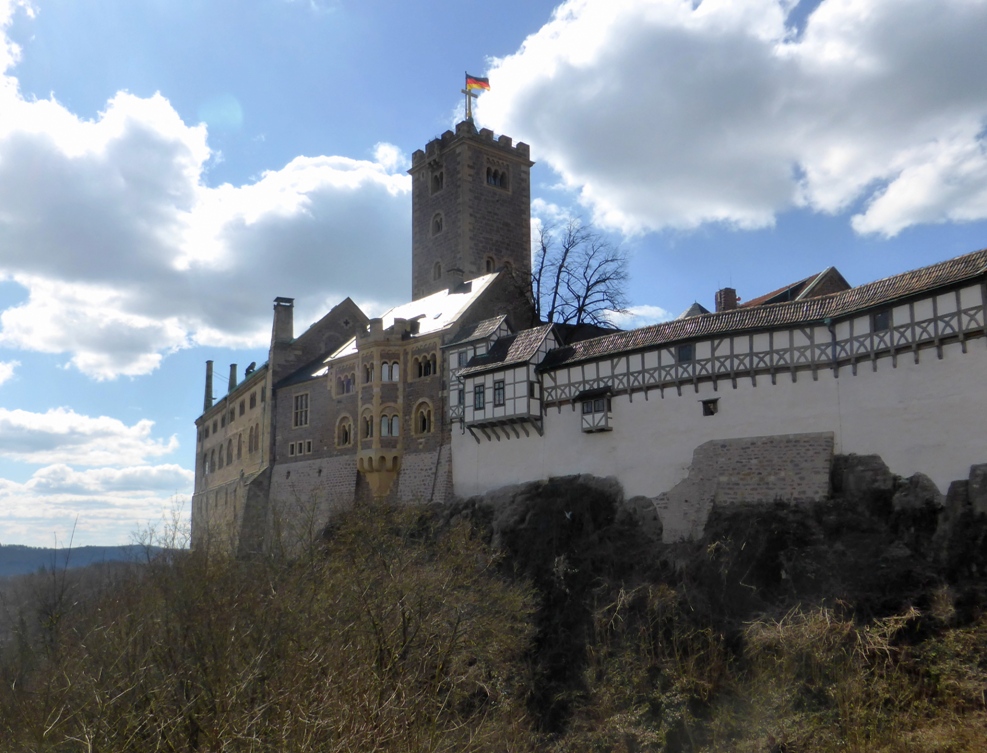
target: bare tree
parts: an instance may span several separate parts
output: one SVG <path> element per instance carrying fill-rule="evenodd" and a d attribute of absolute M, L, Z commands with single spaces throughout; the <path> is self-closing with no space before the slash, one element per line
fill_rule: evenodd
<path fill-rule="evenodd" d="M 608 325 L 608 313 L 622 310 L 626 304 L 625 286 L 627 278 L 627 257 L 620 247 L 612 243 L 597 230 L 578 218 L 571 218 L 563 224 L 543 225 L 539 237 L 539 245 L 532 274 L 532 290 L 537 317 L 541 320 L 560 323 Z"/>

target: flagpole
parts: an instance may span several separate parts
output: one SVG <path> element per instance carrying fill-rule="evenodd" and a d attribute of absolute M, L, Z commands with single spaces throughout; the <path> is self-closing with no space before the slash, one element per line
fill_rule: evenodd
<path fill-rule="evenodd" d="M 466 119 L 472 122 L 472 110 L 471 106 L 472 100 L 477 98 L 479 95 L 467 89 L 460 90 L 466 97 Z"/>

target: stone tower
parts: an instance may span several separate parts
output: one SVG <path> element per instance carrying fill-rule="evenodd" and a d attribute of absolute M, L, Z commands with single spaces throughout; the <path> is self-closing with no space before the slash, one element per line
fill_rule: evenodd
<path fill-rule="evenodd" d="M 447 131 L 414 153 L 410 173 L 413 179 L 413 252 L 412 298 L 417 299 L 454 286 L 458 283 L 502 268 L 511 269 L 520 276 L 530 276 L 530 171 L 529 146 L 523 142 L 513 146 L 511 137 L 501 136 L 497 140 L 489 129 L 477 130 L 470 119 L 457 124 L 455 132 Z"/>

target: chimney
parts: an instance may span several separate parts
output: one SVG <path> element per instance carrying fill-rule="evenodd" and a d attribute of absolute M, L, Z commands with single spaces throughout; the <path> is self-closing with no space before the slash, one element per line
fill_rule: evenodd
<path fill-rule="evenodd" d="M 734 310 L 738 307 L 738 300 L 736 290 L 732 288 L 724 288 L 717 291 L 715 295 L 715 312 Z"/>
<path fill-rule="evenodd" d="M 272 344 L 285 344 L 290 343 L 293 339 L 293 298 L 277 297 L 274 301 L 274 320 L 272 336 Z"/>
<path fill-rule="evenodd" d="M 455 267 L 447 269 L 446 276 L 448 283 L 448 289 L 450 293 L 454 293 L 460 290 L 464 283 L 464 272 L 462 269 Z"/>
<path fill-rule="evenodd" d="M 206 374 L 203 412 L 208 411 L 213 405 L 213 360 L 206 360 Z"/>
<path fill-rule="evenodd" d="M 237 385 L 237 364 L 230 364 L 229 380 L 228 389 L 228 393 L 232 393 L 235 389 Z"/>

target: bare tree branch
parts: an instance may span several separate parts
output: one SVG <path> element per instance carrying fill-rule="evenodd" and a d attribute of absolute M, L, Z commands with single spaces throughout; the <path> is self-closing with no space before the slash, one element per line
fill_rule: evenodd
<path fill-rule="evenodd" d="M 565 224 L 543 225 L 539 237 L 539 243 L 532 275 L 532 289 L 537 317 L 547 322 L 607 325 L 609 312 L 622 311 L 626 305 L 625 287 L 627 279 L 626 256 L 619 246 L 613 244 L 592 227 L 587 225 L 580 218 L 571 218 Z"/>

